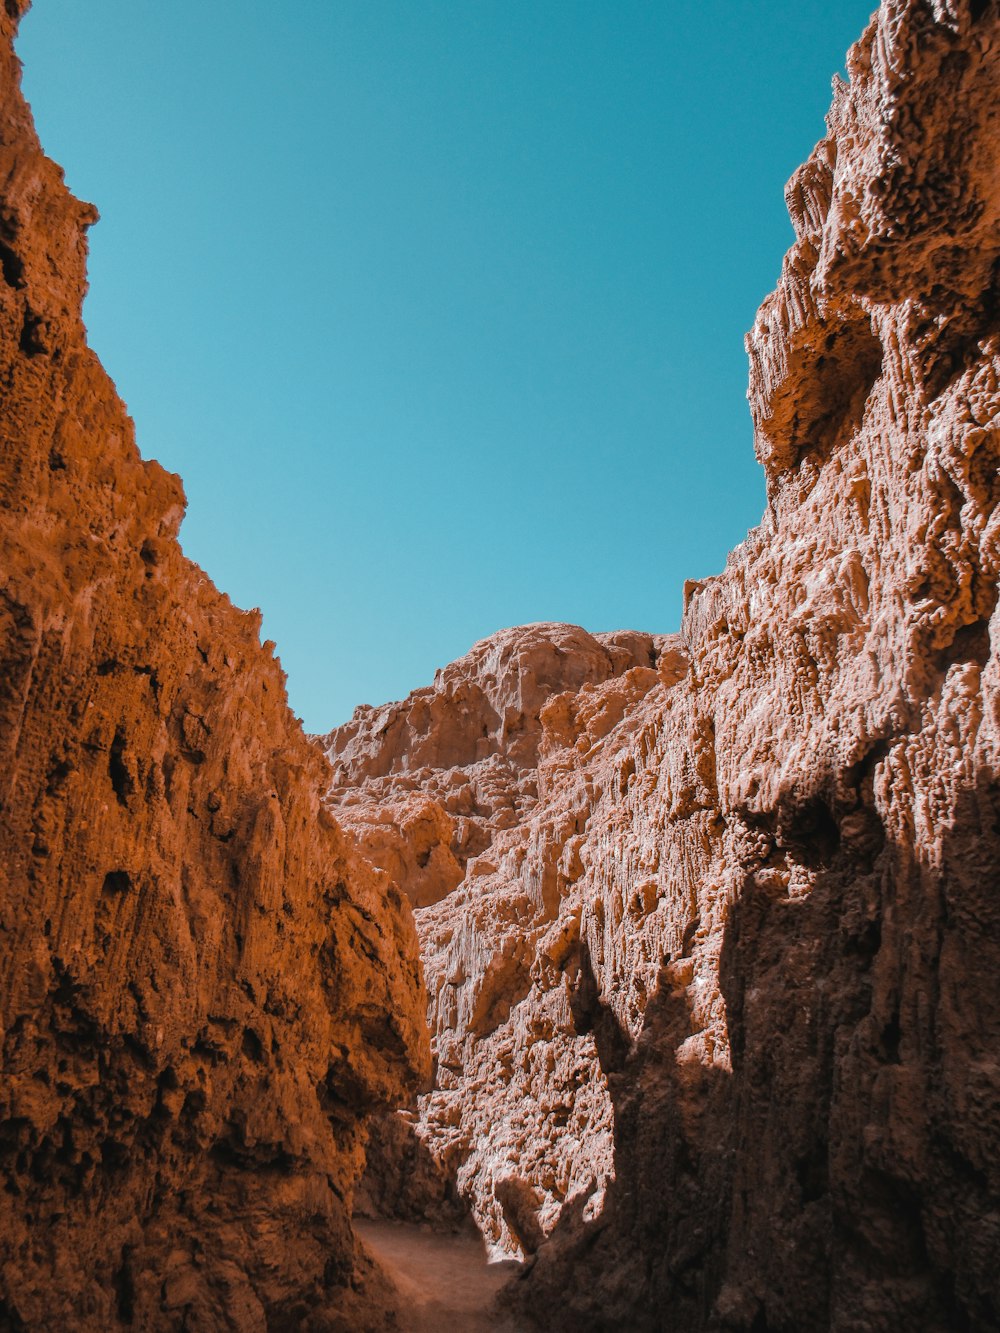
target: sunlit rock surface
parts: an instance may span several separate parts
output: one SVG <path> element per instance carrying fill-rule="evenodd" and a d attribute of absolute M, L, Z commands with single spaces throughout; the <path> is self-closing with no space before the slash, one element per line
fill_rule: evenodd
<path fill-rule="evenodd" d="M 358 858 L 318 800 L 328 773 L 286 706 L 283 673 L 259 635 L 259 615 L 238 611 L 181 552 L 176 536 L 185 503 L 179 480 L 139 455 L 125 408 L 86 341 L 81 319 L 87 229 L 97 213 L 72 197 L 36 141 L 11 45 L 21 4 L 11 0 L 0 11 L 0 986 L 0 1327 L 16 1330 L 384 1328 L 377 1290 L 356 1254 L 348 1214 L 369 1110 L 401 1101 L 425 1073 L 424 1009 L 409 911 L 387 879 Z"/>
<path fill-rule="evenodd" d="M 424 1171 L 429 1215 L 436 1215 L 441 1189 L 430 1189 L 426 1151 L 466 1199 L 496 1256 L 533 1253 L 569 1198 L 597 1211 L 612 1168 L 612 1105 L 598 1047 L 604 1029 L 580 921 L 590 879 L 584 873 L 596 773 L 604 740 L 659 680 L 656 665 L 672 680 L 684 669 L 684 655 L 670 639 L 635 633 L 592 636 L 576 626 L 543 624 L 502 632 L 481 643 L 400 704 L 357 711 L 352 721 L 323 739 L 335 771 L 328 801 L 371 859 L 390 873 L 415 905 L 431 1008 L 436 1064 L 435 1088 L 421 1103 L 415 1131 L 423 1151 L 411 1146 L 402 1180 L 373 1150 L 370 1171 L 390 1175 L 375 1191 L 386 1202 L 402 1197 L 406 1217 L 418 1212 L 407 1174 Z"/>
<path fill-rule="evenodd" d="M 1000 177 L 1000 15 L 992 2 L 888 0 L 848 58 L 849 83 L 836 81 L 827 135 L 786 191 L 797 239 L 748 339 L 756 446 L 768 480 L 768 511 L 716 578 L 689 586 L 679 639 L 594 640 L 569 626 L 534 626 L 490 639 L 401 705 L 365 711 L 325 741 L 337 773 L 329 801 L 415 903 L 435 1029 L 437 1088 L 419 1103 L 418 1135 L 454 1176 L 497 1250 L 539 1252 L 518 1299 L 545 1329 L 982 1330 L 1000 1328 L 1000 719 L 997 656 Z"/>

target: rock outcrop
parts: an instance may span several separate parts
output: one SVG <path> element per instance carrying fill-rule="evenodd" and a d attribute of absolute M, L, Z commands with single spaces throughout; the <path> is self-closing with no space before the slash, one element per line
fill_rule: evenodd
<path fill-rule="evenodd" d="M 424 1005 L 409 909 L 384 876 L 358 857 L 319 802 L 326 767 L 286 707 L 283 672 L 259 637 L 259 615 L 238 611 L 182 553 L 176 537 L 185 502 L 179 480 L 139 456 L 126 410 L 86 341 L 82 320 L 87 230 L 97 213 L 72 197 L 40 149 L 22 98 L 12 42 L 24 0 L 8 0 L 0 12 L 0 802 L 0 1182 L 0 1327 L 8 1329 L 240 1329 L 384 1327 L 356 1288 L 364 1276 L 348 1220 L 368 1112 L 403 1099 L 427 1073 Z"/>
<path fill-rule="evenodd" d="M 606 736 L 660 678 L 675 679 L 686 659 L 671 639 L 630 632 L 593 636 L 573 625 L 543 624 L 500 632 L 439 673 L 433 685 L 397 704 L 357 710 L 351 722 L 322 738 L 335 774 L 327 801 L 373 861 L 389 873 L 414 903 L 430 1000 L 436 1071 L 434 1091 L 422 1098 L 412 1137 L 386 1125 L 370 1165 L 372 1196 L 392 1203 L 393 1215 L 418 1216 L 421 1196 L 427 1217 L 440 1218 L 451 1180 L 468 1203 L 495 1257 L 534 1252 L 569 1198 L 598 1210 L 613 1165 L 612 1107 L 588 1012 L 590 979 L 579 984 L 581 881 L 591 797 L 589 771 Z"/>
<path fill-rule="evenodd" d="M 326 742 L 340 773 L 330 802 L 415 901 L 436 1037 L 437 1087 L 420 1102 L 418 1135 L 452 1173 L 497 1250 L 539 1250 L 518 1298 L 546 1329 L 986 1331 L 1000 1327 L 1000 704 L 998 577 L 1000 573 L 1000 11 L 982 0 L 885 0 L 836 83 L 827 136 L 786 190 L 797 239 L 748 339 L 756 449 L 768 476 L 768 512 L 716 578 L 689 586 L 679 640 L 645 640 L 644 657 L 546 678 L 528 710 L 519 703 L 519 654 L 586 637 L 565 627 L 537 627 L 487 643 L 401 706 L 362 714 Z M 517 673 L 493 694 L 482 688 L 482 663 L 513 648 Z M 511 762 L 504 737 L 521 712 L 530 740 Z"/>

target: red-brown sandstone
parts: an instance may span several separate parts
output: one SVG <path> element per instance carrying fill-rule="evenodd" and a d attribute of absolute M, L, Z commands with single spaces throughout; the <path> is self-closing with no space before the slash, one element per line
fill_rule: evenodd
<path fill-rule="evenodd" d="M 373 1108 L 400 1101 L 426 1074 L 426 1041 L 414 935 L 407 907 L 385 877 L 358 857 L 319 802 L 326 766 L 287 709 L 283 672 L 259 634 L 260 616 L 237 610 L 182 553 L 176 535 L 185 506 L 180 481 L 138 453 L 129 417 L 87 341 L 81 320 L 87 230 L 97 213 L 72 197 L 35 138 L 11 45 L 23 3 L 9 0 L 0 12 L 0 388 L 3 458 L 0 467 L 0 1094 L 0 1327 L 12 1329 L 381 1329 L 386 1316 L 349 1224 L 352 1191 L 363 1159 L 364 1121 Z"/>

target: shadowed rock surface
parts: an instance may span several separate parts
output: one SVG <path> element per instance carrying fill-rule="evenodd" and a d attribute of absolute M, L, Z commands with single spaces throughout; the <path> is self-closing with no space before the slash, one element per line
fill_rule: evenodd
<path fill-rule="evenodd" d="M 528 627 L 490 640 L 401 705 L 363 711 L 325 743 L 340 771 L 329 800 L 415 901 L 435 1033 L 436 1089 L 420 1101 L 417 1134 L 453 1176 L 496 1251 L 539 1251 L 514 1299 L 546 1329 L 767 1330 L 994 1330 L 1000 1327 L 1000 714 L 997 638 L 1000 428 L 1000 13 L 980 0 L 888 0 L 848 58 L 849 83 L 836 80 L 827 136 L 786 190 L 796 241 L 748 339 L 757 452 L 768 476 L 768 511 L 716 578 L 688 586 L 681 636 L 612 669 L 595 654 L 576 679 L 549 672 L 521 706 L 520 664 L 583 634 L 569 627 Z M 508 658 L 517 669 L 483 689 L 483 662 Z M 510 748 L 505 727 L 523 712 L 530 744 Z M 455 713 L 470 721 L 456 742 Z"/>
<path fill-rule="evenodd" d="M 401 1100 L 426 1073 L 424 1010 L 410 913 L 395 888 L 356 855 L 319 802 L 326 766 L 286 707 L 283 672 L 259 637 L 259 615 L 236 609 L 182 553 L 176 538 L 185 502 L 179 480 L 139 456 L 126 410 L 86 341 L 81 316 L 90 207 L 74 199 L 39 147 L 23 100 L 11 41 L 23 3 L 9 0 L 0 12 L 0 749 L 0 1185 L 0 1329 L 382 1329 L 379 1284 L 357 1252 L 348 1217 L 369 1111 Z"/>

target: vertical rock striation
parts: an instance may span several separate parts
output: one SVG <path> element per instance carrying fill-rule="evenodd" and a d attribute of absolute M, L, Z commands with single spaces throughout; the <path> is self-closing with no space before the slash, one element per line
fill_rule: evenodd
<path fill-rule="evenodd" d="M 532 1253 L 555 1224 L 568 1199 L 595 1214 L 613 1169 L 613 1111 L 590 1012 L 592 976 L 581 972 L 581 882 L 592 796 L 591 767 L 605 737 L 658 680 L 656 663 L 669 680 L 684 660 L 669 639 L 631 632 L 592 636 L 574 625 L 542 624 L 504 631 L 484 641 L 400 704 L 358 709 L 352 721 L 323 739 L 335 773 L 327 800 L 373 861 L 390 873 L 414 903 L 430 1000 L 436 1074 L 433 1091 L 421 1098 L 413 1138 L 386 1126 L 369 1163 L 369 1196 L 402 1215 L 438 1217 L 453 1188 L 466 1199 L 495 1257 Z"/>
<path fill-rule="evenodd" d="M 87 229 L 97 214 L 71 196 L 35 137 L 11 46 L 23 0 L 8 0 L 0 12 L 0 844 L 0 1184 L 0 1328 L 107 1330 L 116 1327 L 226 1329 L 380 1327 L 360 1297 L 349 1211 L 368 1111 L 401 1098 L 426 1072 L 423 1002 L 410 912 L 386 879 L 351 851 L 319 800 L 326 767 L 287 709 L 282 670 L 259 638 L 259 615 L 238 611 L 182 553 L 176 538 L 185 503 L 179 480 L 139 456 L 126 410 L 86 341 L 82 320 Z"/>
<path fill-rule="evenodd" d="M 465 760 L 425 744 L 409 766 L 394 739 L 391 708 L 331 740 L 335 752 L 367 731 L 372 800 L 412 787 L 408 808 L 426 798 L 447 814 L 414 855 L 395 845 L 393 874 L 445 866 L 417 913 L 436 1031 L 439 1085 L 421 1108 L 423 1140 L 452 1166 L 497 1247 L 532 1249 L 549 1233 L 520 1297 L 548 1329 L 699 1330 L 988 1330 L 1000 1327 L 1000 680 L 998 669 L 1000 538 L 1000 11 L 982 0 L 885 0 L 836 82 L 826 137 L 786 190 L 796 240 L 748 338 L 751 412 L 768 486 L 768 511 L 717 578 L 689 586 L 679 644 L 656 643 L 645 665 L 553 685 L 539 712 L 535 793 L 463 863 L 464 812 L 441 801 Z M 595 1205 L 587 1178 L 609 1182 L 603 1213 Z M 417 705 L 433 720 L 440 686 Z M 351 824 L 378 822 L 354 808 Z"/>

